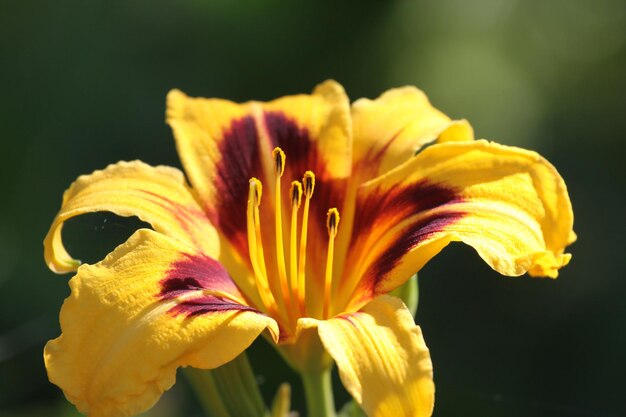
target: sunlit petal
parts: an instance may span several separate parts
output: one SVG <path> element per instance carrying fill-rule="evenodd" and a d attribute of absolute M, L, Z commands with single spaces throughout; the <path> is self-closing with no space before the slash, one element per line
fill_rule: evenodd
<path fill-rule="evenodd" d="M 56 272 L 61 273 L 74 271 L 80 263 L 70 256 L 63 245 L 61 233 L 64 222 L 75 216 L 92 212 L 107 211 L 122 216 L 136 216 L 148 223 L 156 230 L 181 242 L 198 248 L 214 256 L 219 253 L 219 243 L 216 230 L 211 224 L 197 201 L 193 192 L 187 185 L 181 172 L 177 169 L 163 166 L 153 167 L 139 161 L 115 163 L 103 170 L 79 177 L 64 194 L 62 206 L 53 223 L 44 241 L 45 257 L 48 266 Z"/>
<path fill-rule="evenodd" d="M 401 301 L 395 297 L 383 296 L 372 301 L 358 312 L 318 322 L 319 335 L 325 347 L 336 362 L 342 382 L 348 391 L 369 417 L 426 417 L 432 414 L 434 402 L 434 388 L 431 359 L 420 329 L 415 323 L 411 314 Z"/>
<path fill-rule="evenodd" d="M 355 200 L 358 187 L 363 183 L 381 175 L 407 161 L 421 149 L 434 142 L 463 141 L 470 141 L 474 139 L 472 127 L 466 120 L 453 121 L 447 116 L 433 107 L 424 93 L 415 87 L 408 86 L 389 90 L 374 100 L 362 98 L 353 103 L 351 110 L 354 141 L 352 175 L 347 188 L 347 195 L 343 211 L 345 220 L 338 236 L 337 251 L 339 259 L 347 257 L 352 250 L 351 237 L 356 208 Z M 338 276 L 346 273 L 343 263 L 337 263 L 334 273 Z"/>
<path fill-rule="evenodd" d="M 352 112 L 354 135 L 354 169 L 359 181 L 363 182 L 381 175 L 409 159 L 420 148 L 444 135 L 446 140 L 473 140 L 473 133 L 467 121 L 452 122 L 449 117 L 433 107 L 424 93 L 415 87 L 404 87 L 389 90 L 375 100 L 359 99 L 352 106 Z"/>
<path fill-rule="evenodd" d="M 82 411 L 93 417 L 131 416 L 147 410 L 156 402 L 162 393 L 174 384 L 176 369 L 182 365 L 207 369 L 219 366 L 231 360 L 244 350 L 266 328 L 277 339 L 278 329 L 273 319 L 261 314 L 248 304 L 223 267 L 216 261 L 159 233 L 142 228 L 98 265 L 82 265 L 70 283 L 72 293 L 64 304 L 60 314 L 62 335 L 47 344 L 44 356 L 50 380 L 62 388 L 67 398 Z"/>
<path fill-rule="evenodd" d="M 565 247 L 574 241 L 572 208 L 564 182 L 554 167 L 536 153 L 483 141 L 435 145 L 423 151 L 410 161 L 389 173 L 364 185 L 359 191 L 350 265 L 355 265 L 350 271 L 353 275 L 346 279 L 344 294 L 358 294 L 362 302 L 377 294 L 385 293 L 401 284 L 451 241 L 462 241 L 475 248 L 481 257 L 494 269 L 504 275 L 515 276 L 528 272 L 532 275 L 556 277 L 560 268 L 568 263 L 570 255 L 564 253 Z M 359 289 L 354 293 L 350 286 L 360 279 Z"/>

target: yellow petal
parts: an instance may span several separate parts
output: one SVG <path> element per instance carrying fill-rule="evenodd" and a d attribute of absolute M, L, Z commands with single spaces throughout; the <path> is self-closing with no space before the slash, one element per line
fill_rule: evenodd
<path fill-rule="evenodd" d="M 273 252 L 275 247 L 274 225 L 274 160 L 271 153 L 278 146 L 286 153 L 286 163 L 283 180 L 286 185 L 295 180 L 301 180 L 306 170 L 314 171 L 316 178 L 315 195 L 311 202 L 311 226 L 309 252 L 313 259 L 308 258 L 307 268 L 324 267 L 326 232 L 323 222 L 312 220 L 325 218 L 328 207 L 341 207 L 346 179 L 351 172 L 351 130 L 348 99 L 342 87 L 334 81 L 328 81 L 316 87 L 312 94 L 288 96 L 267 103 L 251 102 L 241 104 L 219 99 L 192 98 L 175 89 L 169 93 L 167 103 L 167 120 L 172 128 L 183 165 L 191 183 L 208 209 L 209 217 L 231 246 L 222 245 L 222 251 L 232 252 L 228 260 L 225 253 L 220 259 L 233 273 L 243 265 L 249 265 L 246 223 L 246 203 L 248 196 L 250 178 L 257 177 L 264 185 L 263 201 L 260 208 L 261 224 L 271 226 L 263 228 L 263 238 L 268 269 L 276 269 L 271 263 L 276 257 Z M 290 200 L 286 186 L 283 201 L 285 214 L 290 212 Z M 317 240 L 316 233 L 325 238 Z"/>
<path fill-rule="evenodd" d="M 438 143 L 451 142 L 455 142 L 470 141 L 474 140 L 474 132 L 472 127 L 468 121 L 464 119 L 456 120 L 451 122 L 447 127 L 439 136 L 437 141 Z"/>
<path fill-rule="evenodd" d="M 333 178 L 346 178 L 351 174 L 352 135 L 349 100 L 342 86 L 335 81 L 329 80 L 317 86 L 311 95 L 286 96 L 264 104 L 263 109 L 266 115 L 265 128 L 272 142 L 284 150 L 287 157 L 287 167 L 292 169 L 294 179 L 300 179 L 306 170 L 312 170 L 316 175 L 318 182 Z M 292 121 L 292 127 L 284 121 Z"/>
<path fill-rule="evenodd" d="M 364 185 L 359 191 L 353 239 L 353 253 L 349 263 L 353 275 L 345 278 L 344 297 L 351 293 L 351 284 L 360 279 L 359 289 L 353 294 L 363 302 L 377 294 L 388 292 L 406 280 L 451 241 L 462 241 L 473 247 L 492 268 L 504 275 L 515 276 L 528 272 L 532 275 L 556 277 L 559 269 L 569 261 L 570 255 L 564 253 L 565 247 L 574 241 L 572 208 L 565 184 L 555 168 L 537 153 L 482 141 L 455 142 L 431 146 L 402 166 Z"/>
<path fill-rule="evenodd" d="M 206 253 L 216 256 L 220 250 L 216 232 L 190 189 L 186 184 L 182 173 L 177 169 L 163 166 L 153 167 L 139 161 L 114 163 L 103 170 L 79 177 L 64 194 L 62 206 L 53 223 L 44 241 L 44 253 L 47 264 L 54 272 L 61 273 L 75 271 L 80 262 L 73 259 L 67 252 L 63 244 L 61 235 L 63 223 L 73 217 L 90 212 L 107 211 L 122 216 L 136 216 L 148 223 L 157 231 L 183 242 L 201 249 Z"/>
<path fill-rule="evenodd" d="M 326 349 L 336 362 L 344 386 L 369 417 L 429 417 L 432 413 L 434 402 L 434 388 L 431 359 L 420 329 L 415 323 L 410 313 L 401 301 L 395 297 L 383 296 L 372 301 L 358 312 L 318 322 L 319 335 Z"/>
<path fill-rule="evenodd" d="M 354 141 L 353 148 L 353 166 L 351 179 L 347 191 L 346 203 L 342 211 L 345 220 L 338 236 L 336 245 L 337 259 L 345 259 L 352 250 L 350 242 L 355 214 L 355 200 L 358 186 L 385 173 L 410 159 L 419 150 L 434 141 L 442 142 L 455 141 L 472 141 L 474 137 L 472 128 L 466 120 L 451 121 L 449 117 L 433 107 L 424 93 L 415 87 L 402 87 L 387 91 L 375 100 L 361 99 L 354 102 L 351 109 Z M 333 275 L 340 276 L 347 272 L 342 262 L 336 262 Z"/>
<path fill-rule="evenodd" d="M 352 112 L 354 135 L 354 170 L 360 182 L 379 176 L 407 160 L 420 148 L 444 134 L 445 140 L 473 140 L 473 133 L 467 121 L 453 122 L 444 114 L 433 107 L 424 93 L 415 87 L 404 87 L 389 90 L 375 100 L 359 99 L 352 106 Z"/>
<path fill-rule="evenodd" d="M 90 417 L 121 417 L 135 415 L 149 409 L 175 381 L 176 369 L 182 365 L 206 369 L 217 367 L 235 358 L 267 327 L 276 339 L 278 332 L 277 323 L 247 305 L 227 273 L 219 263 L 159 233 L 144 229 L 137 232 L 103 261 L 94 265 L 82 265 L 70 282 L 72 292 L 62 307 L 60 316 L 62 335 L 46 345 L 44 357 L 50 380 L 62 388 L 67 398 Z"/>

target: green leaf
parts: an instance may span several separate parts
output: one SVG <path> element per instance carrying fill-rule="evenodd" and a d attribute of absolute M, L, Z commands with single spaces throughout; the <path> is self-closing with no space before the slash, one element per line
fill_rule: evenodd
<path fill-rule="evenodd" d="M 419 297 L 418 278 L 418 274 L 415 274 L 406 282 L 401 286 L 390 292 L 390 295 L 395 296 L 399 298 L 403 301 L 414 317 L 416 313 L 418 305 Z"/>
<path fill-rule="evenodd" d="M 211 370 L 200 370 L 192 368 L 186 368 L 185 373 L 208 417 L 261 417 L 266 416 L 268 412 L 262 398 L 255 376 L 245 353 L 245 352 L 232 361 L 218 368 Z"/>
<path fill-rule="evenodd" d="M 337 417 L 367 417 L 365 413 L 359 407 L 354 400 L 352 400 L 344 405 L 339 412 Z"/>
<path fill-rule="evenodd" d="M 271 412 L 271 417 L 289 417 L 290 412 L 291 400 L 291 386 L 287 383 L 282 383 L 279 387 L 275 397 L 273 401 Z"/>

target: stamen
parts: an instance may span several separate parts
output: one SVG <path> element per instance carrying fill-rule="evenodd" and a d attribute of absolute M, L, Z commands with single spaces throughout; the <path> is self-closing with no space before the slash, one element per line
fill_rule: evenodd
<path fill-rule="evenodd" d="M 284 172 L 285 162 L 285 153 L 277 146 L 272 153 L 275 163 L 276 170 L 275 183 L 275 232 L 276 250 L 278 273 L 280 284 L 280 290 L 282 291 L 281 298 L 286 299 L 287 302 L 290 298 L 286 296 L 290 293 L 289 284 L 287 279 L 283 241 L 282 220 L 281 182 L 281 178 Z"/>
<path fill-rule="evenodd" d="M 259 210 L 260 202 L 262 194 L 262 183 L 258 179 L 253 177 L 250 181 L 251 188 L 254 184 L 255 190 L 255 195 L 256 197 L 255 204 L 253 204 L 253 224 L 254 234 L 257 243 L 255 253 L 256 251 L 257 260 L 260 271 L 262 276 L 267 277 L 264 256 L 262 240 L 260 228 L 260 217 Z"/>
<path fill-rule="evenodd" d="M 301 231 L 301 236 L 299 252 L 298 273 L 298 299 L 301 309 L 301 314 L 306 315 L 305 292 L 306 287 L 305 280 L 305 268 L 306 256 L 307 238 L 308 220 L 310 201 L 313 194 L 315 183 L 315 177 L 314 173 L 310 171 L 306 171 L 304 175 L 303 180 L 305 199 Z"/>
<path fill-rule="evenodd" d="M 247 233 L 250 259 L 253 269 L 257 286 L 263 303 L 268 310 L 276 312 L 276 303 L 270 290 L 266 275 L 265 268 L 260 231 L 260 224 L 258 214 L 258 208 L 262 192 L 262 186 L 260 181 L 256 178 L 251 178 L 250 182 L 247 213 Z"/>
<path fill-rule="evenodd" d="M 290 190 L 292 209 L 291 218 L 290 241 L 290 282 L 292 294 L 291 294 L 293 301 L 294 299 L 296 303 L 298 299 L 298 279 L 297 252 L 296 254 L 297 248 L 297 213 L 301 204 L 302 190 L 302 186 L 299 181 L 293 181 Z"/>
<path fill-rule="evenodd" d="M 337 234 L 338 225 L 340 220 L 339 213 L 336 208 L 330 208 L 327 213 L 327 226 L 329 237 L 327 260 L 325 275 L 324 300 L 323 318 L 328 320 L 331 295 L 332 283 L 333 256 L 334 250 L 334 241 Z"/>

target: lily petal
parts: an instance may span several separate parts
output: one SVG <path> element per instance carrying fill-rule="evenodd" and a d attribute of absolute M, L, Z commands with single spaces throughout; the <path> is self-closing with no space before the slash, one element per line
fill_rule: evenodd
<path fill-rule="evenodd" d="M 361 183 L 383 174 L 413 156 L 417 150 L 444 134 L 445 140 L 473 140 L 473 131 L 466 120 L 452 122 L 449 117 L 433 107 L 424 93 L 415 87 L 408 86 L 389 90 L 374 100 L 362 98 L 353 103 L 352 112 L 354 135 L 354 170 Z"/>
<path fill-rule="evenodd" d="M 451 241 L 462 241 L 472 246 L 493 269 L 504 275 L 517 276 L 527 272 L 534 276 L 557 277 L 559 268 L 569 263 L 570 255 L 564 253 L 564 248 L 575 240 L 572 209 L 565 183 L 552 165 L 535 152 L 499 145 L 482 140 L 473 142 L 455 142 L 431 146 L 403 165 L 383 176 L 364 184 L 359 190 L 353 239 L 352 275 L 345 280 L 344 293 L 349 292 L 350 284 L 361 280 L 356 294 L 357 306 L 378 294 L 389 292 L 406 280 Z"/>
<path fill-rule="evenodd" d="M 293 179 L 300 179 L 306 170 L 314 171 L 319 181 L 334 178 L 347 178 L 351 172 L 352 140 L 349 100 L 342 86 L 334 81 L 330 80 L 316 86 L 312 95 L 304 95 L 286 96 L 265 104 L 263 108 L 265 115 L 265 127 L 272 145 L 281 147 L 287 155 L 287 170 L 291 169 Z"/>
<path fill-rule="evenodd" d="M 158 399 L 162 393 L 173 385 L 177 368 L 183 366 L 208 369 L 217 367 L 235 358 L 265 329 L 277 340 L 278 329 L 274 320 L 260 313 L 248 305 L 224 268 L 216 261 L 172 239 L 151 230 L 140 229 L 99 264 L 81 266 L 70 282 L 72 292 L 62 307 L 60 316 L 62 335 L 46 345 L 44 356 L 50 380 L 62 388 L 67 398 L 83 412 L 93 417 L 121 417 L 134 415 L 149 409 Z"/>
<path fill-rule="evenodd" d="M 44 241 L 44 255 L 49 268 L 58 273 L 74 272 L 80 263 L 68 254 L 63 244 L 61 235 L 63 223 L 73 217 L 90 212 L 107 211 L 122 216 L 136 216 L 148 223 L 157 231 L 185 243 L 201 249 L 205 252 L 214 256 L 219 253 L 219 243 L 216 230 L 211 224 L 195 198 L 193 192 L 186 184 L 183 174 L 177 169 L 163 166 L 153 167 L 139 161 L 116 163 L 89 175 L 80 176 L 64 194 L 62 206 L 53 223 Z"/>
<path fill-rule="evenodd" d="M 412 315 L 401 301 L 395 297 L 383 296 L 370 302 L 358 312 L 318 322 L 319 335 L 324 346 L 336 362 L 342 382 L 348 391 L 369 417 L 429 417 L 432 413 L 434 402 L 434 388 L 431 359 L 420 329 L 414 322 Z"/>
<path fill-rule="evenodd" d="M 471 125 L 465 120 L 452 121 L 449 117 L 433 107 L 424 93 L 415 87 L 409 86 L 389 90 L 374 100 L 363 98 L 353 103 L 351 110 L 354 134 L 353 167 L 350 184 L 347 191 L 346 204 L 343 212 L 345 220 L 338 235 L 337 250 L 339 260 L 345 258 L 352 249 L 350 245 L 355 209 L 355 201 L 358 186 L 385 173 L 410 159 L 421 149 L 433 142 L 474 141 L 474 134 Z M 347 272 L 341 263 L 336 263 L 333 274 L 340 276 Z"/>

